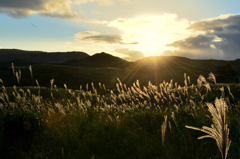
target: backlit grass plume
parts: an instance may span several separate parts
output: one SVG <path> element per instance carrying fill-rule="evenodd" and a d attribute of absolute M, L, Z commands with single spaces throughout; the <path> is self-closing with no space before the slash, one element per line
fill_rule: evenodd
<path fill-rule="evenodd" d="M 164 143 L 165 136 L 167 125 L 167 115 L 164 116 L 164 121 L 161 127 L 162 135 L 162 146 Z"/>
<path fill-rule="evenodd" d="M 201 131 L 207 134 L 198 138 L 199 139 L 207 138 L 211 138 L 215 139 L 218 147 L 221 153 L 223 159 L 227 159 L 227 155 L 231 142 L 229 139 L 229 130 L 227 122 L 227 105 L 223 98 L 217 99 L 216 97 L 215 104 L 215 108 L 213 104 L 209 103 L 207 103 L 208 111 L 211 113 L 212 117 L 213 125 L 212 123 L 211 127 L 203 126 L 202 128 L 198 128 L 190 126 L 186 126 L 186 128 L 188 128 Z"/>
<path fill-rule="evenodd" d="M 214 84 L 218 83 L 216 81 L 216 79 L 215 75 L 211 72 L 210 71 L 208 79 L 214 83 Z"/>

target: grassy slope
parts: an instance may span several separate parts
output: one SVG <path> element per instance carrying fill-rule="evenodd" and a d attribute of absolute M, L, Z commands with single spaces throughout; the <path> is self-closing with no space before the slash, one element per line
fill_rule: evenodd
<path fill-rule="evenodd" d="M 93 157 L 98 158 L 165 158 L 220 158 L 221 156 L 214 140 L 209 139 L 201 140 L 196 140 L 203 133 L 187 129 L 186 130 L 185 125 L 189 125 L 197 127 L 206 126 L 210 126 L 211 121 L 207 116 L 209 114 L 204 106 L 205 102 L 213 102 L 215 98 L 221 96 L 220 88 L 224 86 L 226 96 L 229 97 L 229 104 L 230 138 L 232 142 L 229 152 L 229 158 L 239 158 L 240 150 L 239 137 L 240 139 L 239 111 L 240 89 L 239 85 L 235 84 L 230 85 L 231 91 L 236 98 L 232 99 L 225 85 L 212 85 L 212 91 L 206 94 L 204 87 L 194 94 L 194 89 L 187 90 L 188 98 L 184 94 L 185 89 L 182 89 L 180 94 L 183 98 L 183 102 L 177 103 L 177 109 L 174 105 L 174 101 L 170 101 L 169 93 L 163 92 L 164 98 L 160 98 L 154 91 L 153 87 L 147 85 L 149 79 L 153 84 L 162 82 L 164 80 L 169 81 L 172 79 L 182 84 L 184 79 L 183 74 L 187 73 L 191 78 L 194 84 L 199 74 L 205 75 L 215 70 L 217 65 L 227 63 L 223 61 L 211 61 L 191 60 L 186 58 L 172 57 L 161 57 L 157 58 L 148 58 L 131 64 L 126 68 L 100 67 L 90 67 L 70 66 L 51 64 L 32 64 L 34 80 L 32 80 L 28 69 L 28 65 L 16 66 L 16 70 L 21 69 L 22 74 L 21 85 L 35 85 L 35 79 L 38 79 L 41 87 L 46 86 L 48 88 L 41 88 L 41 100 L 37 102 L 38 88 L 24 87 L 17 88 L 17 92 L 20 96 L 13 97 L 14 88 L 7 88 L 10 101 L 6 107 L 1 107 L 0 116 L 0 123 L 1 127 L 0 136 L 0 146 L 1 158 L 89 158 Z M 100 101 L 97 101 L 95 95 L 91 98 L 91 92 L 83 92 L 60 89 L 52 91 L 54 99 L 51 98 L 50 81 L 53 77 L 58 87 L 62 87 L 65 82 L 69 88 L 79 89 L 79 85 L 94 82 L 97 89 L 98 82 L 106 84 L 108 88 L 116 89 L 117 76 L 122 81 L 130 86 L 139 78 L 142 91 L 144 90 L 142 86 L 147 87 L 150 96 L 145 103 L 133 89 L 123 97 L 115 97 L 111 100 L 110 91 L 105 92 L 104 96 L 99 96 Z M 13 75 L 10 63 L 1 63 L 0 72 L 0 78 L 3 79 L 5 86 L 10 86 L 17 85 L 16 79 Z M 162 145 L 162 135 L 161 126 L 164 120 L 164 115 L 168 115 L 168 121 L 164 143 Z M 156 104 L 155 96 L 161 100 L 166 101 L 158 108 Z M 83 105 L 78 105 L 77 97 L 79 96 Z M 32 95 L 28 95 L 27 89 L 31 89 Z M 238 62 L 235 61 L 234 68 L 238 68 Z M 169 89 L 158 89 L 158 91 L 165 91 Z M 122 106 L 120 98 L 125 102 Z M 175 113 L 175 121 L 171 114 Z M 5 103 L 0 98 L 0 104 Z M 2 93 L 1 97 L 7 98 Z M 178 96 L 177 90 L 173 90 Z M 90 106 L 87 100 L 90 99 Z M 11 106 L 16 103 L 16 107 Z M 89 89 L 94 92 L 90 86 Z M 5 91 L 0 89 L 1 93 Z M 166 83 L 161 86 L 165 87 Z"/>
<path fill-rule="evenodd" d="M 194 84 L 200 73 L 205 76 L 210 72 L 216 72 L 216 67 L 222 64 L 229 63 L 225 61 L 197 60 L 193 60 L 185 58 L 177 57 L 157 57 L 151 58 L 151 57 L 143 59 L 134 63 L 129 63 L 127 62 L 108 55 L 102 54 L 102 57 L 106 57 L 109 59 L 107 61 L 103 59 L 95 58 L 101 54 L 88 58 L 88 66 L 82 64 L 75 63 L 70 65 L 69 63 L 65 65 L 53 64 L 33 64 L 32 66 L 34 78 L 32 83 L 32 81 L 28 67 L 30 63 L 26 62 L 21 62 L 16 63 L 16 70 L 21 69 L 22 76 L 21 85 L 35 85 L 35 79 L 39 79 L 38 80 L 41 86 L 50 86 L 50 81 L 53 77 L 55 79 L 55 83 L 58 87 L 62 87 L 65 82 L 69 87 L 74 89 L 78 89 L 80 85 L 85 86 L 87 83 L 94 82 L 96 86 L 100 82 L 104 84 L 109 88 L 113 88 L 118 77 L 119 78 L 128 85 L 130 85 L 138 79 L 145 85 L 150 81 L 155 84 L 164 82 L 162 80 L 169 81 L 172 79 L 176 82 L 183 84 L 183 74 L 185 73 L 189 76 Z M 11 69 L 11 65 L 10 61 L 5 63 L 0 63 L 0 76 L 4 81 L 6 86 L 16 85 L 16 81 L 13 77 Z M 235 70 L 239 70 L 240 65 L 236 62 L 232 62 L 232 65 Z M 122 67 L 116 67 L 116 63 L 120 65 Z M 109 60 L 111 63 L 107 64 Z M 93 63 L 94 65 L 90 64 Z"/>
<path fill-rule="evenodd" d="M 203 133 L 190 130 L 185 128 L 185 125 L 200 127 L 204 125 L 209 127 L 212 121 L 205 115 L 209 115 L 203 106 L 205 102 L 213 102 L 215 98 L 221 96 L 220 88 L 224 86 L 226 97 L 230 95 L 225 85 L 212 85 L 212 91 L 207 94 L 205 88 L 199 89 L 199 94 L 189 88 L 187 98 L 183 88 L 180 92 L 182 99 L 181 103 L 170 100 L 171 93 L 165 91 L 169 89 L 158 89 L 165 98 L 158 96 L 153 87 L 146 84 L 149 80 L 153 80 L 152 83 L 159 83 L 163 80 L 169 81 L 171 79 L 178 81 L 183 81 L 183 73 L 197 77 L 197 74 L 208 74 L 207 70 L 197 68 L 201 65 L 193 65 L 191 60 L 168 57 L 160 59 L 139 61 L 127 68 L 97 67 L 99 68 L 89 67 L 69 66 L 49 64 L 38 64 L 32 65 L 34 80 L 30 77 L 29 66 L 16 66 L 15 70 L 21 69 L 22 77 L 20 85 L 36 85 L 34 79 L 38 79 L 41 86 L 41 100 L 37 101 L 38 87 L 19 87 L 15 92 L 13 88 L 7 88 L 8 96 L 11 103 L 6 103 L 0 98 L 0 103 L 6 105 L 1 110 L 0 124 L 2 128 L 0 132 L 0 151 L 3 158 L 90 158 L 94 156 L 97 158 L 190 158 L 220 158 L 221 155 L 214 140 L 196 140 Z M 104 92 L 104 96 L 97 96 L 101 100 L 97 101 L 95 95 L 91 98 L 91 92 L 64 90 L 65 89 L 52 90 L 53 100 L 51 96 L 50 81 L 53 77 L 58 87 L 62 87 L 65 82 L 69 88 L 79 89 L 79 85 L 89 83 L 89 89 L 94 92 L 90 85 L 90 81 L 95 83 L 96 87 L 99 81 L 116 90 L 117 77 L 130 86 L 139 78 L 142 91 L 144 90 L 142 86 L 147 86 L 149 97 L 144 100 L 133 90 L 123 93 L 124 97 L 111 97 L 111 91 Z M 230 138 L 232 142 L 229 152 L 229 158 L 239 158 L 239 139 L 240 135 L 239 114 L 238 116 L 239 108 L 240 90 L 239 85 L 230 85 L 235 100 L 229 98 L 231 105 L 229 114 L 231 123 L 230 134 Z M 6 86 L 17 85 L 16 79 L 13 75 L 10 63 L 1 63 L 0 74 Z M 164 115 L 168 115 L 168 121 L 164 142 L 162 145 L 162 135 L 161 126 L 164 120 Z M 2 88 L 0 96 L 8 100 Z M 82 104 L 78 104 L 77 97 L 80 97 Z M 19 95 L 14 98 L 12 91 Z M 169 86 L 163 83 L 162 87 L 168 88 Z M 174 89 L 173 91 L 179 97 L 178 91 Z M 160 103 L 155 100 L 155 96 L 160 99 Z M 28 95 L 28 88 L 33 95 Z M 174 111 L 175 119 L 171 116 Z M 120 105 L 122 99 L 124 104 Z M 161 104 L 159 108 L 155 105 Z M 12 104 L 17 104 L 13 108 Z M 160 104 L 162 100 L 165 102 Z M 110 108 L 108 104 L 112 104 Z M 173 105 L 177 105 L 178 109 Z"/>

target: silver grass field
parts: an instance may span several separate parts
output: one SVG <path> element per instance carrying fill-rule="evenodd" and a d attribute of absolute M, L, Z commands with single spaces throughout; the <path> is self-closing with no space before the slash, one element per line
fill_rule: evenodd
<path fill-rule="evenodd" d="M 2 118 L 7 117 L 15 118 L 18 114 L 32 114 L 38 123 L 36 129 L 31 121 L 24 120 L 22 126 L 25 132 L 30 133 L 37 129 L 31 140 L 38 139 L 37 134 L 41 129 L 41 125 L 51 133 L 55 135 L 54 139 L 57 137 L 61 143 L 70 142 L 64 140 L 64 135 L 71 134 L 74 130 L 76 121 L 72 120 L 75 117 L 81 118 L 81 122 L 85 120 L 94 120 L 95 117 L 98 122 L 105 123 L 115 123 L 117 130 L 125 121 L 127 117 L 133 125 L 138 123 L 135 113 L 150 113 L 150 115 L 156 113 L 161 114 L 161 122 L 154 125 L 153 134 L 157 134 L 159 146 L 162 150 L 160 152 L 167 152 L 164 147 L 168 146 L 171 136 L 178 133 L 184 135 L 183 131 L 191 134 L 197 130 L 204 133 L 197 133 L 199 139 L 203 139 L 201 145 L 215 140 L 215 144 L 218 148 L 218 152 L 215 152 L 216 157 L 211 153 L 205 152 L 208 158 L 217 158 L 221 157 L 224 159 L 228 158 L 228 152 L 233 146 L 229 136 L 231 132 L 229 113 L 233 107 L 238 107 L 239 103 L 233 104 L 234 96 L 231 92 L 230 85 L 218 84 L 213 73 L 210 73 L 207 79 L 204 76 L 200 75 L 195 84 L 191 83 L 190 77 L 184 74 L 184 86 L 181 86 L 172 80 L 168 82 L 164 81 L 159 84 L 152 84 L 150 80 L 147 86 L 142 86 L 138 80 L 129 87 L 122 83 L 120 79 L 117 79 L 116 87 L 112 90 L 108 90 L 105 85 L 101 83 L 97 86 L 100 90 L 96 89 L 93 83 L 88 84 L 85 86 L 80 86 L 78 90 L 69 89 L 64 83 L 64 89 L 58 88 L 54 83 L 54 79 L 49 80 L 51 88 L 41 87 L 38 81 L 33 79 L 32 67 L 30 64 L 29 69 L 32 80 L 36 82 L 36 86 L 30 87 L 22 87 L 14 85 L 10 88 L 4 86 L 4 81 L 0 80 L 1 89 L 0 98 L 0 108 Z M 61 148 L 56 148 L 56 152 L 44 150 L 29 150 L 33 148 L 26 148 L 26 150 L 7 148 L 6 154 L 9 156 L 13 155 L 11 151 L 16 151 L 20 158 L 29 158 L 33 157 L 38 158 L 74 158 L 81 155 L 85 158 L 108 158 L 105 152 L 98 152 L 98 148 L 92 153 L 89 149 L 89 154 L 84 157 L 83 152 L 80 155 L 69 148 L 61 146 Z M 209 125 L 200 125 L 196 126 L 185 123 L 179 117 L 182 112 L 187 113 L 190 119 L 196 119 L 201 118 L 212 123 Z M 8 142 L 14 143 L 18 141 L 22 144 L 27 142 L 22 142 L 25 138 L 21 136 L 16 138 L 12 133 L 19 133 L 17 132 L 10 132 L 7 128 L 3 127 L 2 132 L 3 137 L 5 132 L 10 139 L 5 141 L 2 145 L 9 146 Z M 12 70 L 18 84 L 21 84 L 21 69 L 15 70 L 13 63 Z M 192 158 L 197 154 L 191 154 L 191 157 L 184 152 L 188 150 L 182 150 L 183 152 L 175 155 L 174 158 L 181 158 L 186 156 L 186 158 Z M 80 137 L 73 133 L 73 143 L 77 145 L 82 143 L 75 143 L 74 139 Z M 235 148 L 231 158 L 237 158 L 240 154 L 235 154 Z M 136 131 L 144 131 L 144 127 L 138 127 Z M 156 152 L 157 158 L 166 158 Z M 42 96 L 46 91 L 48 95 L 48 99 Z M 85 143 L 88 141 L 83 138 L 79 142 Z M 146 158 L 143 156 L 137 156 L 136 153 L 135 158 Z M 127 158 L 133 158 L 135 157 L 123 156 Z M 197 143 L 202 141 L 196 141 L 192 138 Z M 60 97 L 64 94 L 64 98 Z M 217 92 L 214 95 L 213 91 Z"/>

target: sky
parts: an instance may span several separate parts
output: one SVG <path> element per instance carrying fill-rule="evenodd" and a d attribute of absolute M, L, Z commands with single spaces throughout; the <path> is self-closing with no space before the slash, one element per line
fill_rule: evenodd
<path fill-rule="evenodd" d="M 34 50 L 52 52 L 81 51 L 92 55 L 96 53 L 105 52 L 122 58 L 130 61 L 134 61 L 149 56 L 181 56 L 196 59 L 215 59 L 234 60 L 240 57 L 240 0 L 181 0 L 183 1 L 175 0 L 0 0 L 0 49 L 9 49 Z"/>

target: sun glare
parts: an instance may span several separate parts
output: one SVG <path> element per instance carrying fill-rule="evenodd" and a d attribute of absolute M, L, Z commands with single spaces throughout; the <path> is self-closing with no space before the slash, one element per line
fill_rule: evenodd
<path fill-rule="evenodd" d="M 161 55 L 165 50 L 161 48 L 168 48 L 170 51 L 171 47 L 167 45 L 175 41 L 183 39 L 190 36 L 193 33 L 188 29 L 190 22 L 184 19 L 178 19 L 176 14 L 163 14 L 163 15 L 157 16 L 152 15 L 139 17 L 130 19 L 117 19 L 109 22 L 108 26 L 114 27 L 119 29 L 123 32 L 122 36 L 123 42 L 128 44 L 135 43 L 137 45 L 130 45 L 127 47 L 131 50 L 136 50 L 142 52 L 146 56 L 156 56 Z"/>
<path fill-rule="evenodd" d="M 158 51 L 158 47 L 156 46 L 150 46 L 148 50 L 149 52 L 154 54 Z"/>

